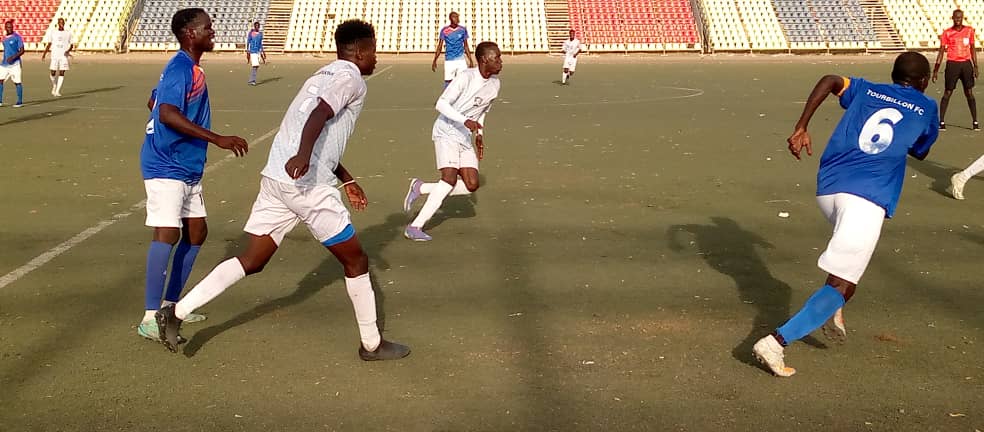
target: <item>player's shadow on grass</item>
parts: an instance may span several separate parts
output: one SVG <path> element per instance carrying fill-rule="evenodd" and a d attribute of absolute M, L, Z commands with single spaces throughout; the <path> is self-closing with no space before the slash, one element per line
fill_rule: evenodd
<path fill-rule="evenodd" d="M 74 92 L 65 96 L 57 97 L 52 97 L 27 103 L 28 106 L 37 106 L 55 102 L 78 99 L 90 94 L 115 91 L 124 88 L 124 86 L 115 86 L 113 87 L 106 87 Z"/>
<path fill-rule="evenodd" d="M 924 175 L 934 179 L 930 189 L 948 198 L 952 198 L 952 196 L 948 191 L 950 184 L 950 177 L 960 169 L 928 160 L 919 160 L 910 158 L 907 165 Z"/>
<path fill-rule="evenodd" d="M 772 276 L 766 264 L 757 252 L 756 247 L 773 248 L 774 246 L 757 234 L 743 229 L 733 219 L 722 217 L 712 217 L 710 225 L 691 224 L 671 226 L 667 232 L 669 248 L 678 253 L 685 249 L 679 238 L 682 233 L 688 233 L 693 236 L 697 252 L 711 268 L 734 279 L 740 300 L 756 309 L 756 313 L 749 334 L 731 351 L 734 358 L 747 364 L 762 368 L 752 355 L 752 347 L 758 339 L 768 334 L 790 317 L 791 288 L 788 284 Z M 814 346 L 823 347 L 822 343 L 809 337 L 802 341 Z"/>
<path fill-rule="evenodd" d="M 262 79 L 264 80 L 257 81 L 257 85 L 263 85 L 274 82 L 282 80 L 284 78 L 281 76 L 275 76 L 277 77 L 273 77 Z"/>
<path fill-rule="evenodd" d="M 343 279 L 344 275 L 342 267 L 331 253 L 325 250 L 325 259 L 317 268 L 309 271 L 293 293 L 256 306 L 249 310 L 241 313 L 224 322 L 195 332 L 182 351 L 186 357 L 192 357 L 213 338 L 232 328 L 248 323 L 265 315 L 283 308 L 298 304 L 312 297 L 325 287 Z M 401 213 L 390 214 L 384 223 L 368 227 L 364 230 L 357 230 L 357 235 L 370 261 L 370 272 L 376 297 L 377 315 L 377 325 L 382 333 L 385 329 L 385 296 L 372 268 L 389 269 L 389 264 L 380 254 L 383 248 L 393 240 L 401 237 L 402 229 L 405 224 L 405 216 Z M 234 257 L 249 240 L 245 234 L 241 241 L 231 243 L 227 249 L 227 255 Z M 265 271 L 276 272 L 278 266 L 274 265 Z M 355 325 L 354 319 L 351 324 Z"/>
<path fill-rule="evenodd" d="M 32 114 L 11 119 L 1 123 L 0 126 L 3 126 L 37 120 L 47 119 L 66 114 L 77 109 L 74 108 L 68 108 L 59 110 Z"/>

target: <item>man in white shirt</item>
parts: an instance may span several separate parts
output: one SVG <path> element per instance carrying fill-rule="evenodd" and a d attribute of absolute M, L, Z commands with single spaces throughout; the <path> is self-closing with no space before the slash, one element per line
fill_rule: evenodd
<path fill-rule="evenodd" d="M 51 95 L 57 97 L 61 96 L 60 91 L 64 80 L 65 72 L 69 70 L 69 59 L 71 51 L 74 47 L 72 40 L 73 36 L 71 32 L 65 29 L 65 19 L 59 18 L 57 22 L 57 30 L 54 30 L 50 33 L 48 42 L 42 55 L 42 63 L 47 53 L 51 51 L 50 74 L 50 78 L 52 85 Z"/>
<path fill-rule="evenodd" d="M 439 98 L 436 107 L 440 114 L 433 126 L 432 135 L 435 147 L 437 166 L 441 174 L 440 181 L 426 184 L 417 178 L 412 179 L 404 203 L 404 211 L 409 212 L 415 200 L 422 194 L 428 194 L 428 198 L 415 219 L 406 228 L 404 234 L 406 238 L 416 241 L 428 241 L 433 239 L 423 231 L 424 225 L 436 212 L 447 196 L 467 195 L 479 189 L 478 163 L 484 156 L 484 144 L 482 130 L 485 116 L 499 92 L 500 84 L 497 76 L 502 68 L 501 52 L 494 42 L 482 42 L 476 48 L 477 68 L 468 69 L 458 74 Z"/>
<path fill-rule="evenodd" d="M 577 64 L 577 57 L 581 51 L 581 42 L 577 39 L 575 30 L 571 29 L 569 32 L 569 39 L 564 41 L 562 48 L 565 54 L 565 58 L 563 66 L 562 84 L 567 84 L 567 81 L 574 75 Z"/>
<path fill-rule="evenodd" d="M 246 252 L 221 263 L 176 304 L 163 307 L 156 315 L 162 343 L 172 352 L 176 352 L 181 323 L 188 314 L 210 301 L 236 282 L 248 275 L 260 272 L 273 256 L 286 235 L 300 222 L 304 223 L 315 238 L 333 254 L 344 268 L 346 288 L 353 305 L 361 339 L 358 356 L 365 361 L 401 359 L 410 353 L 409 347 L 382 339 L 377 324 L 375 297 L 369 274 L 368 259 L 356 235 L 339 189 L 343 189 L 350 204 L 357 210 L 363 210 L 367 204 L 366 196 L 351 174 L 339 163 L 364 104 L 367 88 L 363 75 L 370 75 L 376 66 L 376 46 L 375 31 L 371 24 L 353 19 L 340 24 L 334 34 L 338 51 L 338 60 L 320 69 L 304 83 L 288 109 L 273 143 L 266 167 L 262 171 L 260 190 L 244 230 L 251 236 Z"/>

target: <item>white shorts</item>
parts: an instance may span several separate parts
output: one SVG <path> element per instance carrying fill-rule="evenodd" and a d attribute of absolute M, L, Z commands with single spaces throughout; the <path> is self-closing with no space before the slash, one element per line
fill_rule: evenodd
<path fill-rule="evenodd" d="M 7 64 L 0 65 L 0 84 L 4 81 L 9 78 L 15 83 L 20 84 L 22 76 L 21 62 L 19 61 L 12 65 L 5 65 Z"/>
<path fill-rule="evenodd" d="M 571 71 L 575 71 L 577 64 L 577 57 L 569 56 L 565 56 L 564 65 L 563 63 L 563 68 L 568 70 Z"/>
<path fill-rule="evenodd" d="M 445 81 L 452 81 L 456 77 L 458 73 L 467 69 L 468 69 L 467 61 L 464 59 L 459 59 L 457 60 L 451 60 L 445 61 L 444 68 L 444 77 Z"/>
<path fill-rule="evenodd" d="M 168 179 L 146 179 L 144 183 L 147 196 L 146 208 L 147 214 L 145 225 L 152 227 L 171 227 L 178 228 L 182 227 L 182 218 L 203 218 L 207 216 L 204 203 L 201 184 L 189 185 L 180 180 Z"/>
<path fill-rule="evenodd" d="M 70 70 L 69 61 L 67 57 L 59 57 L 61 58 L 52 57 L 51 60 L 49 70 L 54 71 L 66 71 Z"/>
<path fill-rule="evenodd" d="M 816 196 L 821 211 L 834 227 L 833 234 L 826 249 L 819 258 L 818 265 L 824 271 L 847 281 L 857 284 L 865 270 L 876 247 L 885 215 L 885 209 L 878 205 L 858 196 L 846 193 L 835 193 L 837 194 Z"/>
<path fill-rule="evenodd" d="M 342 201 L 341 192 L 334 187 L 326 185 L 299 187 L 295 185 L 281 182 L 266 177 L 262 177 L 258 195 L 253 205 L 250 216 L 244 228 L 245 232 L 259 236 L 268 235 L 279 245 L 287 234 L 300 222 L 304 222 L 314 237 L 322 243 L 343 232 L 351 223 L 349 211 Z"/>
<path fill-rule="evenodd" d="M 249 57 L 250 63 L 252 67 L 256 67 L 260 66 L 261 62 L 261 55 L 258 53 L 249 53 Z"/>
<path fill-rule="evenodd" d="M 476 152 L 473 147 L 461 144 L 453 140 L 447 139 L 437 138 L 434 140 L 437 169 L 448 168 L 471 168 L 478 169 L 479 163 Z"/>

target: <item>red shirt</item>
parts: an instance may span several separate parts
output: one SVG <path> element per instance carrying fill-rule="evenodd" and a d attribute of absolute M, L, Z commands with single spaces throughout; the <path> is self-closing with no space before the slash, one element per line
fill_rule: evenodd
<path fill-rule="evenodd" d="M 941 44 L 946 47 L 947 56 L 947 60 L 961 62 L 970 60 L 972 55 L 972 45 L 975 37 L 973 28 L 965 25 L 962 29 L 958 31 L 953 27 L 946 29 L 940 37 Z"/>

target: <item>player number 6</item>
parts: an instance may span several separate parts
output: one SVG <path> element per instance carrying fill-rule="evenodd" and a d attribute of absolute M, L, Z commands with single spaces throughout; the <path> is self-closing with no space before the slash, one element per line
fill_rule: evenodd
<path fill-rule="evenodd" d="M 884 108 L 872 114 L 864 124 L 858 139 L 859 147 L 862 151 L 868 154 L 879 154 L 891 145 L 894 135 L 894 131 L 893 127 L 903 118 L 903 114 L 898 110 L 894 108 Z"/>

